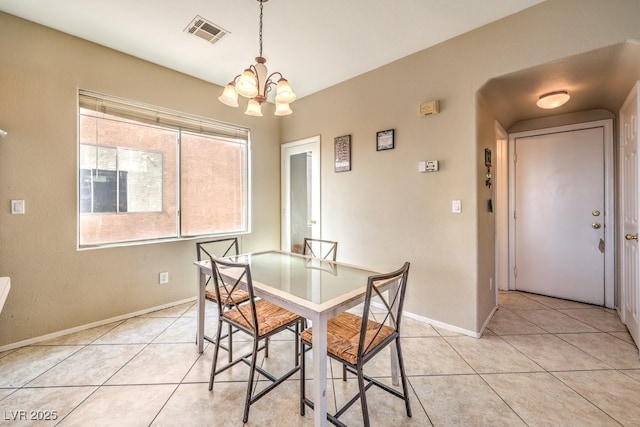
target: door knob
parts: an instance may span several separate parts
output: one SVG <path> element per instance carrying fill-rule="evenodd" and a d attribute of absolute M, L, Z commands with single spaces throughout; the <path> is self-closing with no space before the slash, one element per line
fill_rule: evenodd
<path fill-rule="evenodd" d="M 638 241 L 638 233 L 634 234 L 629 233 L 625 235 L 625 239 L 628 240 L 634 240 Z"/>
<path fill-rule="evenodd" d="M 595 222 L 592 224 L 592 228 L 595 229 L 599 229 L 601 228 L 601 224 L 596 222 Z"/>

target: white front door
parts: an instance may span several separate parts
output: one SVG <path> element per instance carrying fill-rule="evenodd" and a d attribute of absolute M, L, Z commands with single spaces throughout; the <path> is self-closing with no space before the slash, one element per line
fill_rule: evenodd
<path fill-rule="evenodd" d="M 623 105 L 620 112 L 620 152 L 621 211 L 621 236 L 620 242 L 621 248 L 621 302 L 622 308 L 621 317 L 636 343 L 640 347 L 640 276 L 639 272 L 640 254 L 638 247 L 638 202 L 639 198 L 638 173 L 638 128 L 640 124 L 638 114 L 640 99 L 640 81 L 635 86 Z"/>
<path fill-rule="evenodd" d="M 320 238 L 320 137 L 317 136 L 284 144 L 281 148 L 281 201 L 282 205 L 281 220 L 281 249 L 287 251 L 302 252 L 303 237 Z"/>
<path fill-rule="evenodd" d="M 513 281 L 515 289 L 555 297 L 599 305 L 613 305 L 613 301 L 605 298 L 605 252 L 607 241 L 613 246 L 613 238 L 607 239 L 606 227 L 608 223 L 608 207 L 605 189 L 606 185 L 605 172 L 606 132 L 610 131 L 610 120 L 608 128 L 596 124 L 517 134 L 513 136 L 514 167 L 513 228 L 514 232 Z"/>

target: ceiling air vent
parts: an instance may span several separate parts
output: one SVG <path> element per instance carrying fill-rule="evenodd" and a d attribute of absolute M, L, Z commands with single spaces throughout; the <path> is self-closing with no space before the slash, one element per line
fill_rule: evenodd
<path fill-rule="evenodd" d="M 216 43 L 229 32 L 210 22 L 200 16 L 196 16 L 192 21 L 185 29 L 184 31 L 199 37 L 207 41 L 212 44 Z"/>

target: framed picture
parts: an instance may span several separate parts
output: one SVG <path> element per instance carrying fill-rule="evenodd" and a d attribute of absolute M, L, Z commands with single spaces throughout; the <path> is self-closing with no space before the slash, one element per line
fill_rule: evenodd
<path fill-rule="evenodd" d="M 335 172 L 342 172 L 351 170 L 351 135 L 345 135 L 334 138 L 334 148 L 335 168 Z"/>
<path fill-rule="evenodd" d="M 393 149 L 394 147 L 394 128 L 389 130 L 381 131 L 377 132 L 376 143 L 376 150 L 379 151 Z"/>

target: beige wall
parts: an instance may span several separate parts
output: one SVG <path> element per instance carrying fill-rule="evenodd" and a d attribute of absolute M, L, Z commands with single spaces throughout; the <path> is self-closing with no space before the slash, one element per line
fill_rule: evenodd
<path fill-rule="evenodd" d="M 484 185 L 483 151 L 492 144 L 493 115 L 488 107 L 477 106 L 476 91 L 491 78 L 561 58 L 640 37 L 640 2 L 636 0 L 549 0 L 530 9 L 295 102 L 293 115 L 277 120 L 272 117 L 249 118 L 216 102 L 219 87 L 0 13 L 0 126 L 11 134 L 0 142 L 0 276 L 11 276 L 13 286 L 0 320 L 0 346 L 194 296 L 193 242 L 179 242 L 77 252 L 76 247 L 76 91 L 82 88 L 252 127 L 253 233 L 242 240 L 245 251 L 279 246 L 279 144 L 315 135 L 322 137 L 322 211 L 323 237 L 340 241 L 340 260 L 387 270 L 398 267 L 405 259 L 412 262 L 406 309 L 413 313 L 472 333 L 479 331 L 496 302 L 487 286 L 494 264 L 492 216 L 484 210 L 488 191 Z M 333 137 L 352 134 L 352 172 L 333 173 Z M 375 132 L 392 128 L 396 130 L 396 149 L 380 152 L 375 151 Z M 441 100 L 441 114 L 428 117 L 418 116 L 419 103 L 434 99 Z M 441 169 L 438 173 L 417 173 L 418 162 L 423 160 L 439 160 Z M 9 215 L 10 199 L 26 199 L 26 216 Z M 156 285 L 159 270 L 171 272 L 170 286 Z M 451 214 L 451 199 L 462 199 L 462 214 Z"/>
<path fill-rule="evenodd" d="M 76 251 L 77 217 L 77 89 L 81 88 L 247 126 L 251 129 L 252 152 L 255 159 L 252 169 L 253 198 L 252 202 L 253 234 L 242 238 L 242 249 L 249 250 L 270 248 L 279 243 L 279 122 L 272 116 L 250 118 L 237 109 L 228 108 L 216 100 L 221 88 L 91 43 L 0 13 L 0 128 L 7 130 L 10 135 L 0 140 L 0 276 L 11 276 L 12 288 L 0 317 L 0 347 L 17 342 L 195 296 L 195 243 L 190 241 L 83 251 Z M 10 215 L 10 199 L 25 199 L 26 215 Z M 158 285 L 159 271 L 169 271 L 170 285 Z"/>
<path fill-rule="evenodd" d="M 346 261 L 386 269 L 398 267 L 404 259 L 412 262 L 406 308 L 409 312 L 472 332 L 478 332 L 495 306 L 495 293 L 488 288 L 495 262 L 493 216 L 485 210 L 490 191 L 484 186 L 484 148 L 489 146 L 495 154 L 494 114 L 475 95 L 489 79 L 569 56 L 633 39 L 640 39 L 640 1 L 548 0 L 541 4 L 298 101 L 293 118 L 283 123 L 283 141 L 290 141 L 318 134 L 322 137 L 322 201 L 323 237 L 340 241 L 340 258 Z M 353 171 L 345 173 L 333 173 L 333 137 L 351 133 L 353 148 Z M 397 141 L 395 150 L 375 152 L 375 132 L 391 128 L 396 128 Z M 441 100 L 441 114 L 434 116 L 418 116 L 419 103 L 433 99 Z M 436 173 L 419 173 L 416 166 L 420 160 L 440 160 L 442 169 Z M 452 199 L 462 199 L 462 214 L 451 214 Z"/>

